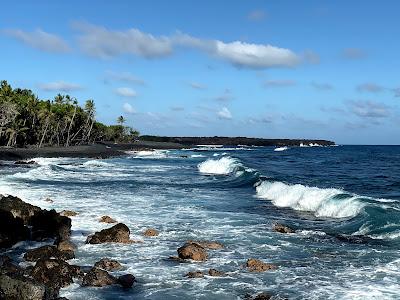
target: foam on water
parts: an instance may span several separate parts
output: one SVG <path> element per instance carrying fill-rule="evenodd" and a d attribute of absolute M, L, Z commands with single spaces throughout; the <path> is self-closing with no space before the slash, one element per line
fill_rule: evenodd
<path fill-rule="evenodd" d="M 144 150 L 142 151 L 127 151 L 125 152 L 133 158 L 137 158 L 154 159 L 158 159 L 167 158 L 168 156 L 169 151 L 167 150 Z"/>
<path fill-rule="evenodd" d="M 201 173 L 209 174 L 226 175 L 236 172 L 241 168 L 243 168 L 243 166 L 239 160 L 228 156 L 229 157 L 223 157 L 219 159 L 209 159 L 203 162 L 198 165 L 198 168 Z"/>
<path fill-rule="evenodd" d="M 288 150 L 288 147 L 284 146 L 286 147 L 279 147 L 274 149 L 275 152 L 279 152 Z"/>
<path fill-rule="evenodd" d="M 356 196 L 348 196 L 347 198 L 339 197 L 337 196 L 346 195 L 345 192 L 339 189 L 323 189 L 315 187 L 310 187 L 299 184 L 293 185 L 289 185 L 282 182 L 271 182 L 263 181 L 256 188 L 257 196 L 261 198 L 270 200 L 275 205 L 279 207 L 289 207 L 296 210 L 312 212 L 318 217 L 343 218 L 353 217 L 357 215 L 365 205 L 362 202 L 358 200 Z"/>

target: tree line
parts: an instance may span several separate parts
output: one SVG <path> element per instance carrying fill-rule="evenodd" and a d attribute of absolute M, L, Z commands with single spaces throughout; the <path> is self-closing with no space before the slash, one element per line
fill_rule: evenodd
<path fill-rule="evenodd" d="M 94 101 L 90 99 L 86 101 L 83 107 L 79 106 L 77 99 L 68 95 L 57 94 L 53 100 L 41 100 L 29 89 L 12 88 L 10 84 L 3 80 L 0 85 L 0 146 L 17 147 L 22 147 L 32 145 L 39 147 L 48 146 L 66 146 L 88 144 L 99 141 L 132 142 L 140 133 L 129 126 L 124 126 L 125 120 L 123 116 L 118 117 L 117 124 L 108 126 L 95 120 L 96 112 Z"/>

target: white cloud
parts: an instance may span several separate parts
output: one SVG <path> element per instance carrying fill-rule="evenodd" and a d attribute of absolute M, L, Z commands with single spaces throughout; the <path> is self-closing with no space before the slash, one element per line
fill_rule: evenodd
<path fill-rule="evenodd" d="M 282 79 L 284 80 L 268 80 L 264 82 L 264 86 L 267 87 L 287 87 L 292 86 L 296 84 L 296 82 L 292 80 L 288 80 Z"/>
<path fill-rule="evenodd" d="M 196 82 L 188 82 L 188 85 L 194 89 L 201 90 L 202 90 L 206 89 L 206 86 L 200 83 Z"/>
<path fill-rule="evenodd" d="M 382 103 L 370 101 L 349 101 L 350 110 L 356 115 L 363 118 L 376 118 L 374 119 L 384 118 L 388 117 L 390 114 L 390 108 L 386 105 Z"/>
<path fill-rule="evenodd" d="M 62 81 L 58 81 L 56 82 L 42 83 L 37 86 L 42 90 L 47 91 L 70 92 L 76 90 L 82 89 L 82 87 L 80 85 L 72 83 L 70 83 Z"/>
<path fill-rule="evenodd" d="M 171 54 L 175 46 L 194 48 L 207 53 L 215 57 L 225 60 L 238 67 L 251 68 L 292 67 L 300 63 L 300 57 L 289 49 L 281 48 L 266 44 L 258 44 L 235 41 L 227 43 L 219 40 L 209 40 L 196 38 L 186 34 L 179 33 L 169 36 L 161 36 L 157 37 L 134 28 L 126 30 L 110 30 L 103 27 L 94 25 L 87 23 L 74 23 L 74 27 L 80 34 L 78 39 L 80 47 L 86 54 L 101 58 L 110 58 L 121 55 L 134 55 L 143 57 L 147 59 L 167 56 Z"/>
<path fill-rule="evenodd" d="M 228 108 L 227 107 L 223 107 L 217 112 L 217 116 L 221 119 L 225 119 L 228 120 L 232 119 L 232 115 Z"/>
<path fill-rule="evenodd" d="M 116 94 L 117 94 L 123 97 L 136 97 L 137 95 L 136 91 L 131 88 L 127 87 L 120 87 L 115 90 Z"/>
<path fill-rule="evenodd" d="M 145 83 L 141 78 L 139 78 L 128 72 L 121 72 L 107 71 L 106 74 L 105 79 L 107 80 L 111 80 L 124 82 L 137 84 L 142 85 Z"/>
<path fill-rule="evenodd" d="M 104 27 L 93 25 L 88 23 L 76 22 L 72 26 L 81 33 L 78 39 L 81 49 L 88 55 L 101 58 L 111 58 L 115 56 L 128 54 L 140 56 L 149 59 L 166 56 L 172 53 L 172 47 L 170 39 L 166 37 L 157 37 L 134 28 L 122 31 L 114 30 L 109 30 Z"/>
<path fill-rule="evenodd" d="M 136 113 L 136 112 L 132 105 L 128 103 L 124 103 L 123 106 L 123 111 L 128 114 L 132 114 Z"/>
<path fill-rule="evenodd" d="M 214 98 L 217 101 L 224 102 L 232 100 L 234 98 L 230 89 L 225 89 L 225 91 L 220 95 Z"/>
<path fill-rule="evenodd" d="M 50 52 L 61 52 L 61 53 L 70 51 L 70 48 L 64 40 L 56 35 L 48 33 L 40 29 L 36 29 L 35 31 L 30 32 L 17 29 L 8 29 L 3 31 L 3 33 L 16 39 L 32 47 L 43 51 Z"/>

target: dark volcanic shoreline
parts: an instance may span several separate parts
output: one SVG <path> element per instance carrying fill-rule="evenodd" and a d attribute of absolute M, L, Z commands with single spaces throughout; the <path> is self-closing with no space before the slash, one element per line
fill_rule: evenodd
<path fill-rule="evenodd" d="M 18 148 L 0 148 L 0 160 L 21 160 L 39 157 L 73 157 L 96 158 L 106 158 L 124 155 L 124 151 L 135 150 L 170 149 L 179 149 L 191 147 L 198 145 L 213 145 L 236 146 L 240 145 L 255 146 L 299 146 L 302 142 L 304 145 L 315 144 L 326 146 L 334 145 L 336 143 L 325 140 L 289 139 L 267 139 L 239 137 L 171 137 L 149 136 L 142 136 L 139 140 L 132 143 L 123 143 L 101 142 L 90 145 L 86 145 L 65 147 L 48 147 L 38 148 L 34 147 Z"/>

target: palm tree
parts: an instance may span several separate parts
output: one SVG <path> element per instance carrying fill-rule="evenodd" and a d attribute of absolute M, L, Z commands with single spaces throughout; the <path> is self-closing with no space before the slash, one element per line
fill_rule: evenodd
<path fill-rule="evenodd" d="M 125 118 L 123 116 L 119 116 L 117 119 L 117 123 L 122 126 L 125 122 Z"/>
<path fill-rule="evenodd" d="M 95 106 L 94 101 L 90 99 L 91 100 L 87 100 L 85 104 L 85 111 L 87 114 L 86 126 L 85 127 L 87 128 L 86 132 L 86 137 L 83 138 L 86 139 L 89 143 L 90 138 L 91 130 L 92 132 L 93 125 L 95 121 L 94 117 L 95 115 Z M 89 125 L 90 122 L 90 127 Z"/>
<path fill-rule="evenodd" d="M 72 126 L 72 124 L 73 124 L 77 109 L 77 105 L 78 103 L 76 99 L 74 98 L 73 102 L 74 108 L 73 114 L 69 124 L 67 135 L 67 140 L 65 146 L 67 147 L 69 146 L 70 138 L 70 134 Z M 68 95 L 68 101 L 70 101 L 69 98 L 68 94 L 67 97 Z"/>

